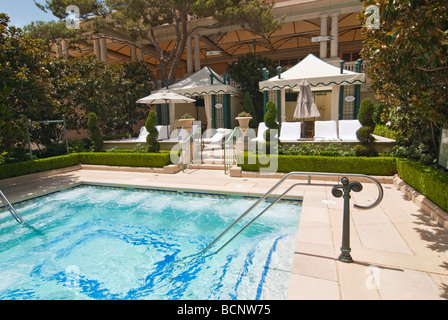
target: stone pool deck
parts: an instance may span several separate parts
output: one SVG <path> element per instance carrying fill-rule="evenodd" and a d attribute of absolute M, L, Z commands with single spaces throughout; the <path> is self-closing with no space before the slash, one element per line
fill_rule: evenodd
<path fill-rule="evenodd" d="M 332 197 L 331 190 L 336 181 L 312 179 L 326 185 L 322 186 L 296 186 L 289 195 L 303 198 L 303 203 L 287 299 L 336 300 L 364 299 L 369 300 L 448 300 L 448 232 L 436 222 L 414 202 L 408 199 L 397 187 L 398 183 L 391 177 L 378 177 L 384 189 L 384 199 L 378 207 L 365 211 L 351 207 L 351 254 L 355 262 L 343 263 L 338 260 L 342 236 L 342 217 L 343 199 Z M 226 176 L 221 170 L 188 170 L 184 173 L 168 174 L 153 172 L 144 169 L 116 168 L 80 165 L 68 169 L 0 180 L 0 188 L 12 202 L 81 183 L 135 186 L 260 195 L 270 189 L 278 180 L 278 176 L 261 176 L 247 173 L 241 177 Z M 363 183 L 363 190 L 359 193 L 352 192 L 352 201 L 362 205 L 367 205 L 376 199 L 378 192 L 375 184 Z M 276 192 L 280 193 L 298 180 L 289 178 Z"/>

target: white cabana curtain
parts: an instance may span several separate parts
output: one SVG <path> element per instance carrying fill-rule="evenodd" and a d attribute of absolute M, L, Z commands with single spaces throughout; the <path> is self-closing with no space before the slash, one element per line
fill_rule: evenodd
<path fill-rule="evenodd" d="M 207 129 L 212 129 L 212 95 L 208 94 L 204 96 L 205 111 L 207 122 Z"/>

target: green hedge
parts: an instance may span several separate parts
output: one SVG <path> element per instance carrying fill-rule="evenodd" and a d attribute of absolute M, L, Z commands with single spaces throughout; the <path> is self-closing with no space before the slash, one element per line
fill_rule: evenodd
<path fill-rule="evenodd" d="M 397 159 L 397 170 L 400 177 L 402 179 L 413 188 L 424 195 L 433 202 L 445 211 L 448 212 L 448 175 L 440 171 L 423 165 L 418 162 L 406 159 Z"/>
<path fill-rule="evenodd" d="M 80 163 L 96 165 L 118 166 L 141 167 L 163 167 L 171 163 L 169 152 L 151 153 L 99 153 L 85 152 L 48 158 L 2 165 L 0 165 L 0 179 L 4 179 L 34 173 L 74 166 Z"/>
<path fill-rule="evenodd" d="M 170 158 L 170 152 L 150 153 L 114 153 L 79 153 L 80 161 L 83 164 L 101 165 L 114 166 L 142 167 L 163 167 L 171 163 Z"/>
<path fill-rule="evenodd" d="M 314 172 L 347 173 L 354 173 L 372 175 L 390 176 L 396 173 L 395 158 L 389 157 L 350 157 L 316 156 L 284 155 L 278 155 L 278 172 L 289 172 L 293 171 Z M 244 163 L 238 165 L 245 171 L 259 171 L 260 167 L 269 167 L 269 164 L 261 165 L 258 158 L 256 164 L 248 164 L 248 155 L 247 151 L 244 155 Z M 242 155 L 239 155 L 239 164 Z M 267 160 L 261 161 L 266 162 Z"/>
<path fill-rule="evenodd" d="M 79 164 L 79 158 L 78 154 L 72 154 L 68 155 L 59 156 L 48 158 L 8 164 L 0 166 L 0 179 L 4 179 L 28 174 L 63 168 Z"/>

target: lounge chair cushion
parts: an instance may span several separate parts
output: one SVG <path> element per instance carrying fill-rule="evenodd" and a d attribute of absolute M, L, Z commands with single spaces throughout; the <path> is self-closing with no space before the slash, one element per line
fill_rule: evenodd
<path fill-rule="evenodd" d="M 315 133 L 314 138 L 317 140 L 339 140 L 337 130 L 337 122 L 333 120 L 328 120 L 330 121 L 315 121 Z"/>
<path fill-rule="evenodd" d="M 299 122 L 283 122 L 281 126 L 279 138 L 280 142 L 291 141 L 298 141 L 301 137 L 301 123 Z"/>

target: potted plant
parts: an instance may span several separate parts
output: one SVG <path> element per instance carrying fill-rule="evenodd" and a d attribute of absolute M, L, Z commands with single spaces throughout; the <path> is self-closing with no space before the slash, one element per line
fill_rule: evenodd
<path fill-rule="evenodd" d="M 190 113 L 184 113 L 179 120 L 182 125 L 183 128 L 189 132 L 191 131 L 193 122 L 195 120 L 192 115 L 188 114 Z"/>
<path fill-rule="evenodd" d="M 249 128 L 249 123 L 252 118 L 251 114 L 245 111 L 241 111 L 235 119 L 238 120 L 240 129 L 244 132 Z"/>

